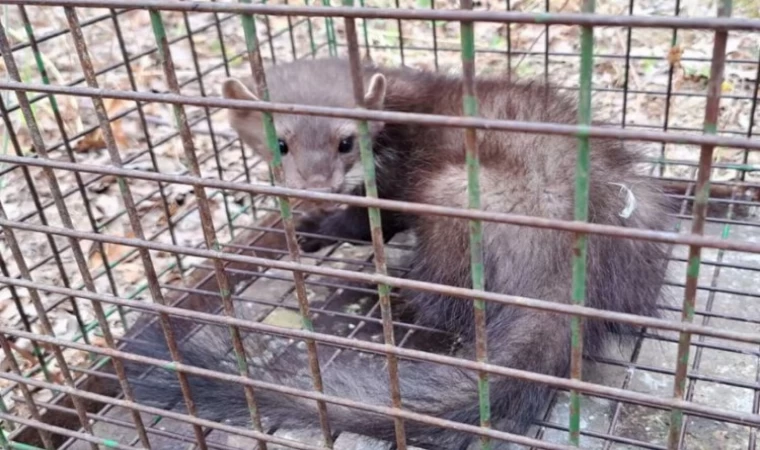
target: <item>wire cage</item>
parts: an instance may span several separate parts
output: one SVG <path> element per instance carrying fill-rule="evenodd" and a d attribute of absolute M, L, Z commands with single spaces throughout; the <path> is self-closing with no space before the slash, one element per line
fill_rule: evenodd
<path fill-rule="evenodd" d="M 253 391 L 267 389 L 389 415 L 400 425 L 413 420 L 474 433 L 482 448 L 601 449 L 756 449 L 760 421 L 760 269 L 756 206 L 760 204 L 758 110 L 760 67 L 760 10 L 756 2 L 739 0 L 702 1 L 594 0 L 379 1 L 226 3 L 155 0 L 1 0 L 0 40 L 3 130 L 0 181 L 0 357 L 0 446 L 6 449 L 147 448 L 234 448 L 361 449 L 414 448 L 402 442 L 383 442 L 349 433 L 332 434 L 328 419 L 320 429 L 278 429 L 259 424 Z M 647 175 L 681 205 L 673 232 L 642 232 L 572 222 L 380 200 L 283 188 L 281 174 L 244 147 L 224 119 L 229 101 L 218 96 L 221 80 L 272 64 L 332 55 L 435 70 L 464 70 L 463 87 L 473 86 L 472 73 L 507 69 L 518 77 L 543 79 L 590 102 L 579 121 L 602 120 L 608 128 L 485 120 L 469 109 L 467 118 L 386 114 L 385 119 L 480 130 L 497 129 L 578 136 L 581 149 L 590 136 L 615 136 L 644 143 L 649 152 Z M 404 280 L 403 259 L 414 237 L 404 233 L 389 241 L 339 243 L 313 254 L 299 252 L 294 224 L 318 200 L 469 219 L 475 224 L 491 221 L 657 241 L 670 244 L 667 289 L 676 302 L 662 304 L 663 320 L 619 314 L 615 318 L 640 326 L 635 345 L 587 362 L 574 350 L 570 379 L 540 376 L 450 356 L 457 339 L 391 314 L 392 287 L 440 289 L 454 296 L 573 314 L 575 322 L 607 314 L 584 306 L 582 295 L 569 305 Z M 483 407 L 480 428 L 405 412 L 397 398 L 390 407 L 366 404 L 320 393 L 319 374 L 340 357 L 368 364 L 371 358 L 391 367 L 401 357 L 550 383 L 557 391 L 526 436 L 500 432 Z M 232 330 L 230 352 L 271 359 L 290 351 L 301 354 L 315 389 L 301 390 L 259 381 L 254 374 L 207 373 L 179 362 L 149 360 L 128 351 L 149 327 L 172 323 L 175 344 L 211 329 Z M 145 363 L 145 381 L 155 366 L 238 382 L 256 417 L 255 427 L 243 428 L 133 402 L 122 361 Z M 342 117 L 364 121 L 374 117 L 371 111 L 260 102 L 251 109 Z"/>

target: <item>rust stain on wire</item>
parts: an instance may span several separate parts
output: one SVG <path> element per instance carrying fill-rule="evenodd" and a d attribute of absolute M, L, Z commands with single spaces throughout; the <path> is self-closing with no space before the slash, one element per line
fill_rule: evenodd
<path fill-rule="evenodd" d="M 114 304 L 122 302 L 140 309 L 162 310 L 176 317 L 190 316 L 218 323 L 224 323 L 263 333 L 300 339 L 312 339 L 332 345 L 379 354 L 391 352 L 405 358 L 442 364 L 469 370 L 486 371 L 492 374 L 545 384 L 554 388 L 573 389 L 604 398 L 612 398 L 657 408 L 678 408 L 695 415 L 750 426 L 760 426 L 760 415 L 731 411 L 673 398 L 669 399 L 581 381 L 540 374 L 436 354 L 356 340 L 302 330 L 290 329 L 216 315 L 151 304 L 134 305 L 135 301 L 117 300 L 112 297 L 108 300 Z M 172 364 L 173 369 L 191 374 L 315 400 L 320 400 L 334 404 L 394 417 L 398 417 L 503 440 L 544 448 L 552 444 L 525 437 L 446 420 L 422 414 L 390 408 L 256 380 L 246 377 L 180 364 Z M 169 361 L 147 357 L 123 351 L 83 344 L 49 336 L 39 336 L 39 341 L 158 367 L 166 367 Z M 78 389 L 0 372 L 0 378 L 69 393 L 74 392 L 82 398 L 96 395 Z M 181 420 L 196 423 L 201 419 L 146 406 L 126 402 L 133 408 L 150 409 L 168 417 L 175 415 Z M 13 336 L 28 338 L 36 334 L 0 326 L 0 332 Z M 117 400 L 104 396 L 97 396 L 106 399 L 97 401 L 112 404 Z M 214 425 L 203 425 L 218 428 L 222 425 L 212 421 L 204 421 Z M 557 446 L 552 448 L 570 449 L 575 447 Z"/>
<path fill-rule="evenodd" d="M 51 168 L 100 174 L 131 177 L 131 178 L 207 187 L 274 196 L 284 196 L 309 200 L 323 201 L 356 206 L 373 207 L 403 212 L 478 220 L 551 229 L 563 231 L 605 235 L 616 237 L 647 240 L 672 244 L 697 245 L 710 248 L 756 253 L 760 253 L 760 243 L 700 235 L 648 230 L 553 219 L 507 213 L 499 213 L 447 207 L 418 203 L 379 199 L 347 195 L 316 192 L 264 185 L 251 185 L 192 176 L 163 174 L 131 169 L 124 169 L 35 158 L 0 155 L 0 162 L 22 165 Z"/>
<path fill-rule="evenodd" d="M 682 28 L 715 30 L 756 31 L 760 30 L 760 20 L 754 19 L 722 18 L 698 18 L 676 17 L 606 15 L 575 13 L 552 14 L 548 13 L 528 13 L 512 11 L 477 11 L 418 9 L 404 9 L 332 6 L 328 8 L 307 6 L 194 2 L 179 2 L 164 0 L 1 0 L 0 4 L 51 6 L 67 6 L 91 8 L 146 9 L 157 11 L 216 12 L 226 12 L 242 14 L 263 14 L 277 16 L 346 17 L 352 18 L 450 21 L 505 22 L 550 25 L 575 25 L 652 28 Z"/>
<path fill-rule="evenodd" d="M 704 127 L 707 134 L 716 134 L 720 110 L 721 88 L 723 81 L 728 32 L 718 30 L 715 34 L 710 75 L 708 87 L 708 95 L 705 111 Z M 714 149 L 713 145 L 705 144 L 701 148 L 696 184 L 691 233 L 695 235 L 704 235 L 710 189 L 710 179 Z M 694 318 L 700 269 L 702 248 L 693 244 L 689 249 L 687 268 L 687 275 L 681 317 L 682 321 L 691 323 Z M 691 334 L 683 331 L 679 337 L 673 395 L 674 398 L 682 399 L 685 393 L 691 341 Z M 682 410 L 676 408 L 671 411 L 668 439 L 668 450 L 675 450 L 681 447 L 681 433 L 684 426 L 684 415 Z M 732 0 L 722 0 L 718 8 L 718 14 L 723 17 L 731 14 Z"/>
<path fill-rule="evenodd" d="M 256 101 L 182 95 L 175 93 L 163 94 L 66 86 L 54 86 L 12 81 L 0 81 L 0 89 L 23 91 L 53 93 L 89 97 L 97 96 L 107 98 L 207 107 L 216 107 L 282 113 L 381 121 L 396 123 L 412 123 L 431 126 L 442 126 L 466 128 L 575 136 L 582 134 L 590 137 L 699 145 L 709 144 L 718 146 L 760 150 L 760 141 L 755 139 L 704 135 L 689 133 L 635 130 L 596 126 L 587 127 L 553 123 L 459 117 L 442 115 L 381 111 Z"/>

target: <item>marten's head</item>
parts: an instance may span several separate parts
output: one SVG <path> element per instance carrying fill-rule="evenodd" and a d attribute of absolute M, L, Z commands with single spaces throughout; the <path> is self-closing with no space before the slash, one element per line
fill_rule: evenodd
<path fill-rule="evenodd" d="M 327 192 L 349 192 L 363 181 L 359 150 L 358 121 L 342 118 L 292 114 L 272 113 L 286 180 L 288 187 Z M 270 100 L 274 102 L 315 106 L 346 107 L 355 107 L 349 67 L 346 61 L 317 59 L 272 66 L 266 72 Z M 229 109 L 229 118 L 231 126 L 238 134 L 242 141 L 267 161 L 271 161 L 273 154 L 268 146 L 263 124 L 263 115 L 260 111 Z M 364 104 L 367 109 L 382 109 L 386 93 L 386 79 L 382 74 L 365 71 L 364 83 L 365 87 Z M 222 87 L 223 98 L 256 101 L 261 98 L 252 79 L 248 77 L 243 79 L 227 78 Z M 383 124 L 375 121 L 369 123 L 370 133 L 373 138 L 381 131 Z"/>

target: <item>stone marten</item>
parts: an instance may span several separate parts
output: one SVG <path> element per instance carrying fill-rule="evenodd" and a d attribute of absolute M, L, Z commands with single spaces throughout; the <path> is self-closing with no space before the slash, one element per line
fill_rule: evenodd
<path fill-rule="evenodd" d="M 573 220 L 577 145 L 576 137 L 478 130 L 482 210 Z M 465 161 L 465 132 L 460 128 L 428 127 L 412 124 L 370 122 L 380 197 L 454 207 L 467 207 L 467 179 Z M 484 270 L 487 291 L 567 303 L 571 302 L 572 233 L 507 224 L 483 223 Z M 292 187 L 363 195 L 363 184 L 355 120 L 284 114 L 273 114 L 288 185 Z M 587 305 L 595 308 L 655 317 L 666 266 L 666 249 L 658 243 L 593 235 L 588 238 Z M 657 230 L 669 229 L 668 202 L 654 185 L 635 171 L 641 156 L 636 148 L 619 140 L 591 138 L 589 220 L 593 223 Z M 564 315 L 490 303 L 486 307 L 489 363 L 561 377 L 570 376 L 570 318 Z M 384 239 L 410 228 L 417 237 L 408 278 L 460 287 L 471 288 L 468 220 L 418 215 L 382 211 Z M 365 106 L 372 109 L 461 116 L 463 95 L 461 77 L 406 68 L 379 67 L 364 63 Z M 475 425 L 479 423 L 477 373 L 425 362 L 400 360 L 399 371 L 403 407 L 411 411 Z M 475 80 L 480 117 L 577 124 L 577 107 L 572 98 L 543 83 L 507 81 L 507 76 L 481 76 Z M 266 73 L 272 102 L 344 107 L 355 107 L 347 59 L 318 59 L 273 66 Z M 461 336 L 463 357 L 474 358 L 474 316 L 472 302 L 435 293 L 401 290 L 401 299 L 414 311 L 417 323 Z M 491 413 L 505 431 L 523 434 L 545 403 L 552 390 L 540 384 L 491 375 Z M 388 374 L 364 364 L 341 368 L 339 360 L 323 374 L 326 393 L 380 405 L 390 405 Z M 243 393 L 225 382 L 191 377 L 191 386 L 196 406 L 203 417 L 243 424 L 250 416 Z M 365 208 L 350 207 L 306 217 L 298 229 L 332 237 L 370 240 L 368 215 Z M 276 426 L 293 427 L 318 426 L 315 401 L 259 390 L 256 395 L 261 413 Z M 329 420 L 334 431 L 348 431 L 394 441 L 392 419 L 328 404 Z M 409 442 L 424 448 L 463 450 L 476 438 L 468 434 L 437 428 L 407 420 L 404 425 Z M 260 112 L 229 110 L 230 123 L 244 143 L 268 160 Z M 148 386 L 135 386 L 138 399 L 165 405 L 181 397 L 175 374 L 156 372 Z M 632 335 L 627 326 L 598 320 L 585 320 L 584 350 L 597 355 L 610 339 Z M 182 348 L 185 363 L 218 370 L 237 370 L 219 362 L 223 351 L 203 342 L 190 342 Z M 223 96 L 236 99 L 258 99 L 251 78 L 228 79 L 223 86 Z M 300 246 L 310 253 L 332 242 L 328 239 L 303 239 Z M 293 370 L 300 362 L 279 360 L 276 368 Z M 635 209 L 627 210 L 622 188 L 635 199 Z M 155 356 L 166 356 L 164 345 L 144 351 Z"/>

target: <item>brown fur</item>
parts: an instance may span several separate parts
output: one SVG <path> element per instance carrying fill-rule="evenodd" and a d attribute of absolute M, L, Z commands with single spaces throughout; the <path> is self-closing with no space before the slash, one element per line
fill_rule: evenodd
<path fill-rule="evenodd" d="M 577 139 L 572 137 L 519 133 L 478 131 L 482 208 L 488 210 L 569 220 L 573 218 Z M 380 197 L 459 207 L 467 207 L 464 130 L 452 128 L 427 128 L 410 124 L 377 125 L 372 128 Z M 565 303 L 571 300 L 571 263 L 573 236 L 569 233 L 503 224 L 483 223 L 486 290 Z M 587 305 L 597 308 L 651 316 L 657 315 L 656 301 L 663 283 L 666 255 L 662 246 L 648 242 L 590 236 L 588 243 Z M 618 140 L 591 139 L 589 216 L 592 223 L 661 230 L 669 227 L 663 195 L 634 172 L 639 154 Z M 488 303 L 486 311 L 490 363 L 556 376 L 568 376 L 570 356 L 569 318 L 562 315 Z M 383 211 L 383 227 L 386 239 L 410 227 L 418 236 L 409 278 L 461 287 L 471 287 L 468 221 L 461 219 L 410 215 Z M 477 375 L 459 369 L 404 360 L 399 368 L 403 406 L 413 411 L 478 425 Z M 573 100 L 543 85 L 532 83 L 512 84 L 497 76 L 476 81 L 480 115 L 491 118 L 576 124 L 576 108 Z M 455 115 L 462 114 L 462 90 L 460 78 L 403 69 L 366 67 L 365 80 L 381 72 L 387 82 L 383 107 L 388 110 Z M 343 106 L 352 106 L 347 62 L 338 60 L 304 61 L 271 69 L 267 76 L 276 101 Z M 350 129 L 351 121 L 300 116 L 277 117 L 278 131 L 303 144 L 293 148 L 291 169 L 306 179 L 315 175 L 351 172 L 352 164 L 335 157 L 335 143 L 328 138 L 338 129 Z M 474 357 L 474 316 L 472 302 L 437 294 L 404 290 L 401 297 L 415 311 L 418 324 L 445 329 L 461 336 L 464 346 L 463 357 Z M 523 433 L 547 399 L 550 389 L 538 384 L 495 376 L 491 378 L 492 415 L 510 432 Z M 344 366 L 337 362 L 323 375 L 327 393 L 370 403 L 389 405 L 387 374 L 368 365 Z M 217 381 L 194 379 L 195 401 L 203 415 L 244 423 L 248 414 L 242 392 Z M 317 424 L 314 402 L 262 391 L 256 393 L 262 413 L 278 425 L 298 427 Z M 306 219 L 299 229 L 341 238 L 370 239 L 366 210 L 351 208 Z M 391 420 L 329 404 L 330 421 L 336 431 L 346 430 L 392 440 L 395 431 Z M 472 440 L 472 436 L 406 421 L 406 436 L 415 444 L 429 448 L 463 450 Z M 631 330 L 618 324 L 590 320 L 585 322 L 584 346 L 587 353 L 598 354 L 614 332 L 625 338 Z M 208 341 L 184 348 L 189 363 L 207 367 L 219 367 L 217 352 Z M 179 395 L 173 378 L 155 379 L 156 388 L 144 397 Z M 626 203 L 619 184 L 626 186 L 636 198 L 637 206 L 629 218 L 619 216 Z M 260 124 L 254 120 L 234 119 L 233 124 L 244 137 Z M 304 240 L 302 248 L 311 252 L 330 242 L 321 238 Z M 287 360 L 267 369 L 290 371 L 302 363 Z M 335 191 L 346 187 L 340 183 L 331 185 Z"/>

